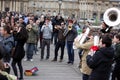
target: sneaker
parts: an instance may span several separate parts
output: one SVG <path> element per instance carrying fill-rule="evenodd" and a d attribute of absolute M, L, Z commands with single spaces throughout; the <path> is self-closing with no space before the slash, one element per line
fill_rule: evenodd
<path fill-rule="evenodd" d="M 31 63 L 33 60 L 34 59 L 30 59 Z"/>
<path fill-rule="evenodd" d="M 24 61 L 28 61 L 28 59 L 24 59 Z"/>

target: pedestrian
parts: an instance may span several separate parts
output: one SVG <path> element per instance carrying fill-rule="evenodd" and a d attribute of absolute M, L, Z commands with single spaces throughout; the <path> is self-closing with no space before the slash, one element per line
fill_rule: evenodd
<path fill-rule="evenodd" d="M 15 29 L 13 33 L 15 42 L 15 49 L 12 55 L 13 60 L 12 61 L 12 67 L 15 75 L 15 77 L 16 75 L 19 80 L 23 80 L 23 71 L 22 60 L 24 57 L 25 56 L 24 45 L 28 38 L 27 30 L 26 29 L 23 25 L 19 25 L 19 27 L 18 25 L 16 31 Z M 18 77 L 18 71 L 16 65 L 17 64 L 19 69 L 20 75 L 19 79 Z"/>
<path fill-rule="evenodd" d="M 10 66 L 11 56 L 11 52 L 14 46 L 14 41 L 13 37 L 10 33 L 10 27 L 6 26 L 2 27 L 1 28 L 1 35 L 3 38 L 1 41 L 2 45 L 1 43 L 2 47 L 6 50 L 5 51 L 3 58 L 3 61 L 5 65 L 5 68 L 6 72 L 10 73 Z"/>
<path fill-rule="evenodd" d="M 66 63 L 70 64 L 73 64 L 74 62 L 74 53 L 73 44 L 74 40 L 77 35 L 77 31 L 75 27 L 74 25 L 73 27 L 73 20 L 69 20 L 68 25 L 66 28 L 67 31 L 69 31 L 65 34 L 67 35 L 63 35 L 66 37 L 66 42 L 68 55 L 68 62 Z"/>
<path fill-rule="evenodd" d="M 87 59 L 86 57 L 87 61 L 87 65 L 92 69 L 92 71 L 90 75 L 88 80 L 109 80 L 111 70 L 114 53 L 114 50 L 112 46 L 111 47 L 112 43 L 112 39 L 108 36 L 110 35 L 104 35 L 100 40 L 100 45 L 99 43 L 100 47 L 99 50 L 95 51 L 97 52 L 90 51 L 88 54 Z"/>
<path fill-rule="evenodd" d="M 46 60 L 49 59 L 50 55 L 50 45 L 52 36 L 53 28 L 51 23 L 50 22 L 50 18 L 46 18 L 45 22 L 46 23 L 42 26 L 41 31 L 43 34 L 42 44 L 41 51 L 41 60 L 43 60 L 44 56 L 44 50 L 46 45 L 47 45 L 47 49 L 46 53 L 47 51 Z"/>
<path fill-rule="evenodd" d="M 90 50 L 91 46 L 93 46 L 94 42 L 93 37 L 93 31 L 91 30 L 87 36 L 86 38 L 89 38 L 87 41 L 81 44 L 80 43 L 79 41 L 75 41 L 74 43 L 77 48 L 79 49 L 79 48 L 83 50 L 81 58 L 81 68 L 80 69 L 82 73 L 82 80 L 88 80 L 89 78 L 90 73 L 91 74 L 92 69 L 88 67 L 87 63 L 86 62 L 86 57 L 88 54 Z M 85 34 L 84 32 L 83 35 Z"/>
<path fill-rule="evenodd" d="M 36 42 L 37 44 L 37 39 L 36 38 L 38 34 L 38 27 L 32 24 L 35 22 L 31 19 L 28 21 L 31 23 L 27 25 L 26 28 L 27 29 L 28 37 L 26 44 L 26 57 L 25 61 L 33 61 L 33 55 Z"/>
<path fill-rule="evenodd" d="M 65 41 L 65 36 L 63 36 L 63 35 L 65 28 L 65 23 L 63 22 L 62 21 L 61 26 L 57 26 L 58 34 L 58 39 L 57 37 L 58 41 L 56 43 L 55 48 L 55 52 L 54 59 L 51 61 L 57 61 L 58 51 L 60 47 L 61 49 L 61 53 L 59 62 L 62 62 L 63 60 L 64 55 Z"/>
<path fill-rule="evenodd" d="M 114 37 L 113 42 L 116 43 L 115 46 L 115 57 L 114 55 L 115 66 L 113 70 L 112 76 L 112 80 L 120 80 L 120 32 L 118 35 L 117 33 Z"/>

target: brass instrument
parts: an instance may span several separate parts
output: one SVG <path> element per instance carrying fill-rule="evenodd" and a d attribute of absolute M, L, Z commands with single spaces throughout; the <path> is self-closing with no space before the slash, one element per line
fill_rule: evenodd
<path fill-rule="evenodd" d="M 106 10 L 103 16 L 103 19 L 106 24 L 113 27 L 119 25 L 120 23 L 120 10 L 116 8 L 110 8 Z"/>
<path fill-rule="evenodd" d="M 64 32 L 63 35 L 64 36 L 66 36 L 71 29 L 72 31 L 72 25 L 68 25 L 68 27 L 66 27 Z"/>

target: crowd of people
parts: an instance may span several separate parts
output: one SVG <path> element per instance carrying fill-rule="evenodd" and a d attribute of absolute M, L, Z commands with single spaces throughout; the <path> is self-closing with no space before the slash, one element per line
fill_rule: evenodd
<path fill-rule="evenodd" d="M 73 65 L 74 63 L 74 50 L 73 46 L 74 46 L 78 49 L 79 49 L 78 55 L 80 59 L 79 67 L 83 77 L 82 80 L 120 80 L 120 68 L 119 70 L 120 64 L 120 35 L 119 30 L 115 30 L 113 29 L 104 22 L 102 24 L 102 29 L 94 28 L 91 27 L 87 25 L 88 26 L 80 26 L 76 19 L 75 18 L 71 18 L 65 19 L 59 14 L 56 16 L 52 16 L 48 15 L 50 14 L 37 16 L 31 13 L 27 14 L 20 14 L 13 12 L 7 12 L 3 14 L 0 14 L 0 66 L 0 77 L 5 78 L 1 80 L 8 80 L 8 77 L 2 72 L 7 72 L 7 75 L 10 74 L 11 69 L 10 66 L 11 64 L 14 73 L 18 80 L 23 80 L 23 71 L 22 60 L 27 61 L 34 61 L 34 54 L 37 54 L 38 48 L 38 42 L 40 42 L 39 47 L 41 51 L 40 52 L 40 58 L 41 62 L 44 58 L 47 60 L 50 58 L 50 46 L 53 42 L 55 48 L 53 52 L 54 52 L 53 60 L 51 60 L 55 62 L 58 61 L 58 51 L 60 47 L 61 49 L 61 54 L 58 62 L 62 62 L 64 58 L 64 50 L 66 46 L 67 48 L 68 58 L 68 62 L 66 63 Z M 99 41 L 98 49 L 94 52 L 91 48 L 94 44 L 94 35 L 98 35 L 100 40 Z M 81 34 L 82 34 L 86 36 L 86 37 L 82 44 L 80 44 L 80 41 L 76 40 L 76 37 L 80 35 Z M 87 28 L 90 28 L 90 32 L 86 35 Z M 16 65 L 17 64 L 20 73 L 19 74 L 21 75 L 18 75 L 18 71 Z M 47 54 L 44 53 L 45 47 L 47 47 L 46 52 Z M 113 69 L 112 63 L 113 64 L 115 64 Z M 89 22 L 86 24 L 90 24 Z"/>

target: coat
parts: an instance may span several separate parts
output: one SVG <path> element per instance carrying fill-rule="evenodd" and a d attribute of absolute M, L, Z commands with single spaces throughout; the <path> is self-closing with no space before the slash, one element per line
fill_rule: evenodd
<path fill-rule="evenodd" d="M 91 74 L 91 70 L 88 66 L 86 62 L 86 57 L 88 54 L 90 50 L 90 47 L 94 44 L 93 41 L 94 40 L 89 40 L 83 44 L 79 45 L 79 48 L 84 50 L 83 51 L 83 52 L 81 64 L 81 69 L 80 69 L 83 74 L 91 75 L 89 74 Z"/>
<path fill-rule="evenodd" d="M 89 78 L 89 80 L 109 80 L 110 73 L 111 71 L 111 67 L 114 55 L 114 49 L 111 47 L 103 47 L 105 48 L 101 48 L 97 51 L 95 53 L 93 56 L 89 55 L 87 57 L 87 63 L 90 68 L 92 68 L 92 70 L 91 74 Z"/>
<path fill-rule="evenodd" d="M 23 27 L 22 27 L 21 31 L 18 33 L 14 34 L 14 39 L 16 44 L 15 45 L 15 51 L 14 51 L 12 56 L 13 58 L 13 60 L 18 61 L 20 61 L 23 57 L 24 59 L 25 54 L 24 47 L 24 45 L 28 38 L 27 30 Z"/>

